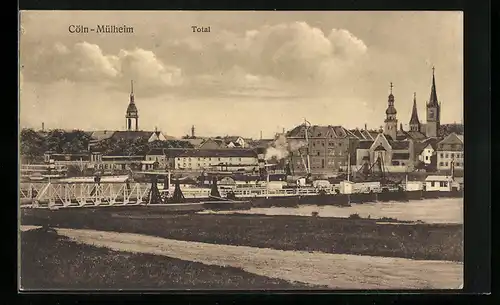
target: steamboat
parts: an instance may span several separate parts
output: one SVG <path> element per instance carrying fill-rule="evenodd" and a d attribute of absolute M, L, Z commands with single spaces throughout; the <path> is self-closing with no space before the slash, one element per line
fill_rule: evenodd
<path fill-rule="evenodd" d="M 451 172 L 451 176 L 439 176 L 429 175 L 425 181 L 397 181 L 389 179 L 380 158 L 368 168 L 361 169 L 355 174 L 348 170 L 346 174 L 339 176 L 332 180 L 314 180 L 310 173 L 295 180 L 288 170 L 282 173 L 269 171 L 273 165 L 264 165 L 258 175 L 238 174 L 241 183 L 235 183 L 237 173 L 203 173 L 197 180 L 168 171 L 158 170 L 131 172 L 127 175 L 115 176 L 104 176 L 99 173 L 92 177 L 82 177 L 53 179 L 48 182 L 25 182 L 20 185 L 21 206 L 30 207 L 47 207 L 51 208 L 68 207 L 140 205 L 185 206 L 202 206 L 209 209 L 221 209 L 233 207 L 264 207 L 281 206 L 286 207 L 309 204 L 314 205 L 326 205 L 347 206 L 371 202 L 377 202 L 418 200 L 428 198 L 451 197 L 463 197 L 463 188 Z M 136 177 L 141 177 L 144 182 L 140 182 Z"/>

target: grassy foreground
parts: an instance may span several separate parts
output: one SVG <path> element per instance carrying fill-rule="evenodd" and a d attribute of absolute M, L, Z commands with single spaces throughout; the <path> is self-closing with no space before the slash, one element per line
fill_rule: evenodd
<path fill-rule="evenodd" d="M 76 243 L 49 230 L 39 229 L 21 233 L 21 287 L 26 290 L 53 289 L 84 289 L 88 290 L 117 289 L 310 289 L 315 287 L 299 284 L 293 284 L 285 281 L 252 274 L 237 268 L 212 266 L 154 255 L 119 252 Z"/>
<path fill-rule="evenodd" d="M 21 219 L 22 225 L 38 225 L 55 227 L 109 231 L 143 234 L 180 240 L 287 250 L 319 251 L 327 253 L 351 254 L 433 260 L 463 261 L 463 249 L 462 225 L 417 224 L 413 225 L 377 225 L 376 220 L 288 216 L 169 214 L 159 210 L 137 207 L 139 208 L 124 210 L 111 208 L 95 209 L 63 209 L 56 211 L 23 209 Z"/>

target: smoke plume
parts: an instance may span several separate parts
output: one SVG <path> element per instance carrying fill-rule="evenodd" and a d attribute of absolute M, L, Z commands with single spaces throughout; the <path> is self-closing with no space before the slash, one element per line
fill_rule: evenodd
<path fill-rule="evenodd" d="M 279 135 L 271 146 L 267 148 L 265 155 L 265 160 L 268 161 L 272 159 L 281 160 L 289 156 L 290 153 L 297 151 L 301 148 L 308 145 L 304 140 L 289 140 L 283 135 Z"/>

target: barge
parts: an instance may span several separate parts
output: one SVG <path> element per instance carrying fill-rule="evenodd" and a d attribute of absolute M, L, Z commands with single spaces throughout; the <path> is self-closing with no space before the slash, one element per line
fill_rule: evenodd
<path fill-rule="evenodd" d="M 308 186 L 272 188 L 267 186 L 223 188 L 217 185 L 217 178 L 213 180 L 209 188 L 195 187 L 185 187 L 181 189 L 179 179 L 175 179 L 172 186 L 169 178 L 164 180 L 162 187 L 158 185 L 158 177 L 169 175 L 169 173 L 149 173 L 151 179 L 149 184 L 132 182 L 127 176 L 66 179 L 47 183 L 25 183 L 20 185 L 21 204 L 34 207 L 48 207 L 52 206 L 69 207 L 100 206 L 192 204 L 197 204 L 207 207 L 228 207 L 233 206 L 266 207 L 279 206 L 286 207 L 302 205 L 324 205 L 347 206 L 366 203 L 395 201 L 404 202 L 430 198 L 453 197 L 463 197 L 463 188 L 453 184 L 453 178 L 444 176 L 428 177 L 429 181 L 421 182 L 407 182 L 403 184 L 389 185 L 384 185 L 376 181 L 358 183 L 346 180 L 329 187 L 316 187 Z M 447 188 L 426 188 L 426 184 L 432 185 L 436 179 L 447 185 Z"/>

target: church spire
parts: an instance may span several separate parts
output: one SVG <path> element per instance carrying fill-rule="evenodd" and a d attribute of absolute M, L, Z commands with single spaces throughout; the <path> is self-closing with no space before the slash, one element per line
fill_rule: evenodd
<path fill-rule="evenodd" d="M 420 131 L 420 122 L 418 116 L 417 106 L 416 99 L 416 94 L 414 91 L 413 103 L 413 107 L 410 121 L 409 123 L 411 132 L 412 131 Z"/>
<path fill-rule="evenodd" d="M 428 104 L 430 106 L 438 106 L 438 102 L 436 89 L 435 78 L 435 69 L 433 66 L 432 71 L 433 69 L 432 76 L 432 84 L 430 96 Z"/>
<path fill-rule="evenodd" d="M 391 81 L 390 86 L 390 93 L 388 97 L 388 106 L 386 110 L 386 118 L 384 121 L 385 124 L 384 133 L 386 136 L 390 136 L 391 139 L 394 140 L 396 139 L 397 129 L 397 125 L 398 121 L 396 117 L 397 113 L 396 109 L 394 105 L 395 99 L 392 91 L 393 87 L 393 83 Z"/>
<path fill-rule="evenodd" d="M 139 131 L 138 124 L 138 111 L 134 101 L 133 82 L 132 80 L 131 83 L 130 101 L 126 111 L 126 117 L 125 115 L 126 121 L 126 130 L 131 131 L 133 130 L 133 126 L 132 121 L 135 120 L 135 131 Z"/>
<path fill-rule="evenodd" d="M 133 84 L 133 80 L 131 80 L 131 88 L 130 99 L 130 103 L 133 104 L 134 104 L 134 97 Z"/>

